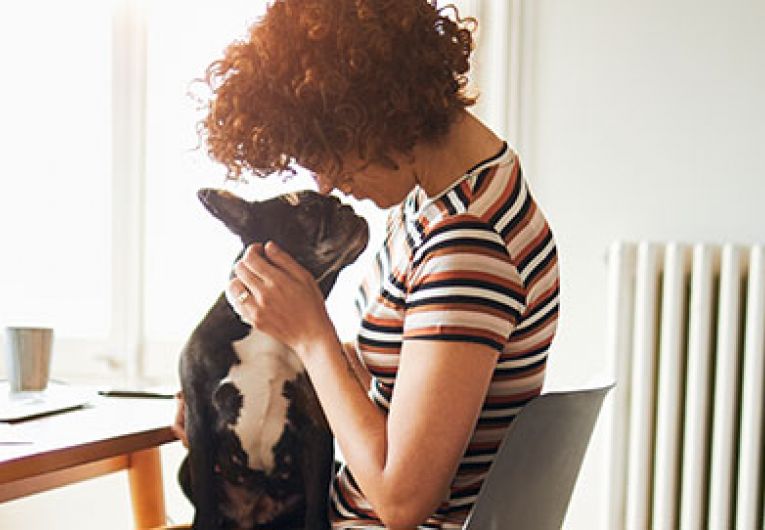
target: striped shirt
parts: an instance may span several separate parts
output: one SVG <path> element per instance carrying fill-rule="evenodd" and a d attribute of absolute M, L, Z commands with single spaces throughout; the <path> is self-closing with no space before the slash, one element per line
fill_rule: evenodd
<path fill-rule="evenodd" d="M 403 340 L 435 340 L 469 342 L 487 345 L 500 353 L 475 431 L 451 484 L 449 496 L 422 528 L 460 528 L 470 510 L 507 429 L 523 405 L 541 392 L 549 347 L 555 333 L 558 315 L 559 281 L 556 247 L 549 225 L 530 194 L 515 153 L 505 144 L 498 154 L 472 168 L 450 188 L 438 196 L 430 198 L 418 187 L 388 216 L 386 238 L 376 258 L 375 266 L 360 287 L 357 303 L 362 323 L 357 338 L 359 353 L 373 377 L 369 396 L 387 411 L 393 392 Z M 342 467 L 334 480 L 331 495 L 332 528 L 383 528 L 347 467 Z"/>

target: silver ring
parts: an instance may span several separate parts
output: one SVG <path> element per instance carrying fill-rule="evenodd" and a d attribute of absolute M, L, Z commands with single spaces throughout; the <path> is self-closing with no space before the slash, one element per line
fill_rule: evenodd
<path fill-rule="evenodd" d="M 239 304 L 242 304 L 250 295 L 250 291 L 246 289 L 241 292 L 241 293 L 237 295 L 236 299 Z"/>

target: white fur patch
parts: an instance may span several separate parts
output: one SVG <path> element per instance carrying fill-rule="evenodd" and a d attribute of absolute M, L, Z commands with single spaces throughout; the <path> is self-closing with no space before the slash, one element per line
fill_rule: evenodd
<path fill-rule="evenodd" d="M 248 457 L 248 466 L 252 469 L 262 469 L 269 473 L 275 467 L 273 447 L 279 440 L 284 428 L 289 403 L 282 393 L 285 381 L 292 380 L 305 369 L 294 352 L 268 335 L 253 328 L 248 336 L 232 345 L 242 362 L 231 367 L 227 376 L 220 384 L 232 383 L 243 396 L 243 403 L 237 422 L 232 427 Z"/>

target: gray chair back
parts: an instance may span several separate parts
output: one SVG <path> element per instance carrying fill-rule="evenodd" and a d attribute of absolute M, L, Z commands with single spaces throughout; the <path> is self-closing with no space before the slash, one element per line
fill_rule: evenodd
<path fill-rule="evenodd" d="M 468 530 L 560 530 L 579 470 L 604 398 L 613 385 L 604 387 L 585 390 L 546 393 L 535 398 L 524 407 L 514 421 L 499 449 L 498 453 L 463 529 Z"/>

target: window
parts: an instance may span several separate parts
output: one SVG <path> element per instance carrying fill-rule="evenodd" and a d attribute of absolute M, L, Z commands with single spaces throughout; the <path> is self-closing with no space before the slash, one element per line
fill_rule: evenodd
<path fill-rule="evenodd" d="M 3 108 L 2 157 L 0 161 L 3 188 L 0 203 L 0 222 L 3 249 L 0 270 L 0 324 L 54 325 L 57 336 L 57 364 L 65 364 L 83 356 L 103 355 L 111 326 L 111 254 L 112 236 L 110 228 L 111 190 L 111 14 L 109 2 L 78 0 L 71 2 L 19 2 L 0 19 L 0 62 L 4 72 L 0 92 Z"/>

